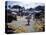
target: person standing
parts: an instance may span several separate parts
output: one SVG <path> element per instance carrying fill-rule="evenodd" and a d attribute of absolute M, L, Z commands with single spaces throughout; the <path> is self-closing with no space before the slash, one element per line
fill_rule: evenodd
<path fill-rule="evenodd" d="M 31 16 L 28 16 L 26 17 L 28 24 L 25 25 L 30 25 L 30 22 Z"/>

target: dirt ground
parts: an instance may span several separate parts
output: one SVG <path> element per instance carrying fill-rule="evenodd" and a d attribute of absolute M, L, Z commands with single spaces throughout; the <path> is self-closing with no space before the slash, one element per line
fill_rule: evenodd
<path fill-rule="evenodd" d="M 35 21 L 32 19 L 30 19 L 30 25 L 29 26 L 25 25 L 29 22 L 26 21 L 28 20 L 24 18 L 27 16 L 19 17 L 21 16 L 17 16 L 17 21 L 13 20 L 10 24 L 9 22 L 8 25 L 11 29 L 12 28 L 16 30 L 14 32 L 35 32 L 35 28 L 34 30 L 33 25 L 34 25 L 36 21 Z M 24 30 L 25 31 L 23 31 L 23 30 Z"/>

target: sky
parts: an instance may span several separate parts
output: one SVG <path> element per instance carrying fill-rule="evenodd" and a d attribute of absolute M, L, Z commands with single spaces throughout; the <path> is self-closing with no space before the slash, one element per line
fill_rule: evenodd
<path fill-rule="evenodd" d="M 23 7 L 25 7 L 25 9 L 30 8 L 34 8 L 38 6 L 39 5 L 44 5 L 44 3 L 33 3 L 29 1 L 8 1 L 8 5 L 11 5 L 11 7 L 14 5 L 19 5 Z"/>

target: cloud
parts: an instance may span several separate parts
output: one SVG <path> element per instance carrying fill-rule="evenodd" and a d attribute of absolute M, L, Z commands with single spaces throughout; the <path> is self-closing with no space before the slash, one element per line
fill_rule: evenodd
<path fill-rule="evenodd" d="M 8 5 L 6 6 L 11 5 L 11 6 L 15 5 L 19 5 L 23 7 L 25 7 L 25 9 L 30 8 L 34 8 L 39 5 L 45 5 L 42 3 L 32 3 L 29 1 L 8 1 Z"/>

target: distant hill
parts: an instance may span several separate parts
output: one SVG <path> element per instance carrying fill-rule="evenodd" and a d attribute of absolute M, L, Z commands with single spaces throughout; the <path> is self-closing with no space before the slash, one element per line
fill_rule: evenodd
<path fill-rule="evenodd" d="M 18 5 L 15 5 L 11 8 L 13 9 L 22 8 L 22 7 Z"/>
<path fill-rule="evenodd" d="M 40 10 L 44 11 L 45 6 L 38 6 L 34 9 L 38 11 Z"/>

